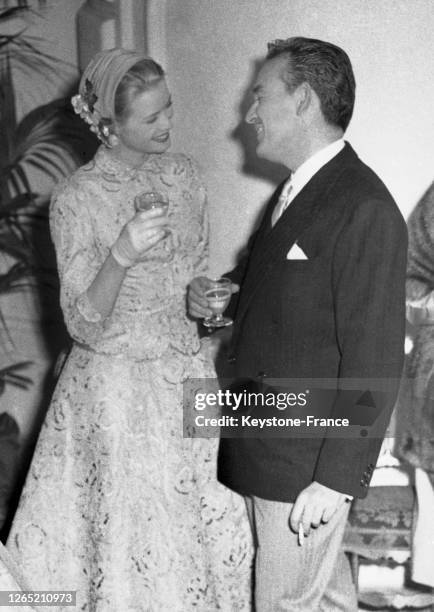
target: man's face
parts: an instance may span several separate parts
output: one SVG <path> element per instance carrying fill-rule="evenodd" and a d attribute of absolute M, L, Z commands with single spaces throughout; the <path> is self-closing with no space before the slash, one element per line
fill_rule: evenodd
<path fill-rule="evenodd" d="M 246 115 L 246 122 L 252 124 L 255 128 L 258 140 L 257 149 L 258 156 L 275 162 L 281 163 L 291 168 L 290 163 L 297 145 L 297 140 L 299 129 L 299 119 L 296 113 L 296 102 L 293 94 L 289 93 L 286 85 L 281 78 L 282 73 L 287 63 L 286 57 L 277 57 L 266 61 L 258 74 L 253 88 L 254 100 Z"/>

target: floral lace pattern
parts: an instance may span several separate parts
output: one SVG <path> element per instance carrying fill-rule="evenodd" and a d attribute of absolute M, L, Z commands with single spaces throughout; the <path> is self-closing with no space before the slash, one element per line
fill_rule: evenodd
<path fill-rule="evenodd" d="M 205 271 L 207 250 L 205 194 L 192 161 L 181 155 L 149 156 L 142 169 L 134 170 L 114 161 L 109 152 L 101 148 L 92 163 L 80 169 L 56 191 L 51 210 L 51 225 L 58 258 L 62 306 L 69 332 L 76 342 L 62 372 L 41 433 L 7 546 L 36 590 L 77 590 L 77 610 L 92 612 L 201 612 L 250 610 L 250 573 L 252 546 L 243 500 L 216 482 L 217 440 L 182 438 L 183 380 L 215 375 L 210 360 L 198 339 L 195 325 L 185 315 L 185 289 L 192 277 Z M 128 270 L 112 315 L 107 319 L 99 318 L 86 297 L 86 291 L 126 221 L 134 214 L 133 199 L 138 192 L 157 189 L 167 191 L 176 249 L 172 262 L 143 261 Z"/>

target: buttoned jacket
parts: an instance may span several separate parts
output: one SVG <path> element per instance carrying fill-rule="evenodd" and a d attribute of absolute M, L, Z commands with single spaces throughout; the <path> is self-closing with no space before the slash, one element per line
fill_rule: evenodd
<path fill-rule="evenodd" d="M 234 438 L 222 438 L 219 453 L 219 480 L 238 492 L 281 501 L 294 501 L 300 491 L 314 480 L 349 495 L 365 497 L 395 398 L 402 369 L 405 325 L 405 284 L 407 245 L 406 226 L 397 206 L 381 180 L 358 157 L 347 143 L 340 153 L 319 170 L 293 201 L 272 229 L 271 216 L 282 187 L 278 188 L 267 206 L 260 226 L 250 243 L 248 254 L 229 275 L 242 287 L 230 307 L 235 318 L 232 342 L 229 357 L 235 378 L 263 382 L 290 379 L 336 380 L 336 393 L 323 411 L 324 416 L 354 414 L 372 413 L 372 402 L 378 418 L 374 432 L 361 426 L 359 434 L 335 438 L 332 430 L 310 437 L 244 437 L 240 430 Z M 350 379 L 364 379 L 358 396 L 338 391 Z M 295 260 L 287 256 L 295 243 L 307 258 Z M 387 393 L 378 392 L 379 387 L 370 383 L 371 379 L 384 382 Z M 369 397 L 368 406 L 354 406 L 359 397 Z"/>

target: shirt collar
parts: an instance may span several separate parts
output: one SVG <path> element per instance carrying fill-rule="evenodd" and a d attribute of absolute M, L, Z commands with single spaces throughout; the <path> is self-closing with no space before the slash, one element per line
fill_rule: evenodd
<path fill-rule="evenodd" d="M 304 162 L 291 176 L 284 188 L 285 190 L 291 183 L 292 189 L 292 194 L 299 193 L 301 190 L 320 169 L 333 158 L 344 148 L 345 144 L 344 140 L 341 138 L 328 145 L 318 151 Z"/>

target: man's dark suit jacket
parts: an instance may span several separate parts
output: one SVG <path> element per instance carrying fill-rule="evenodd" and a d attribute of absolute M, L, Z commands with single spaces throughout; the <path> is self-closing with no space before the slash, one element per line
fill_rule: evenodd
<path fill-rule="evenodd" d="M 229 276 L 240 285 L 230 356 L 236 377 L 259 380 L 268 378 L 399 379 L 402 370 L 405 321 L 405 287 L 407 236 L 405 223 L 393 199 L 382 182 L 357 156 L 347 143 L 340 153 L 319 170 L 292 202 L 275 226 L 271 230 L 271 215 L 282 186 L 276 192 L 269 204 L 259 229 L 255 235 L 248 255 Z M 224 438 L 220 441 L 218 476 L 222 483 L 240 493 L 280 501 L 293 502 L 302 489 L 315 481 L 340 492 L 364 498 L 380 450 L 381 438 L 336 438 L 326 433 L 323 437 L 303 438 Z M 286 255 L 295 241 L 307 256 L 308 260 L 289 260 Z M 395 398 L 389 395 L 382 409 L 390 414 Z M 331 402 L 330 417 L 336 405 Z"/>

